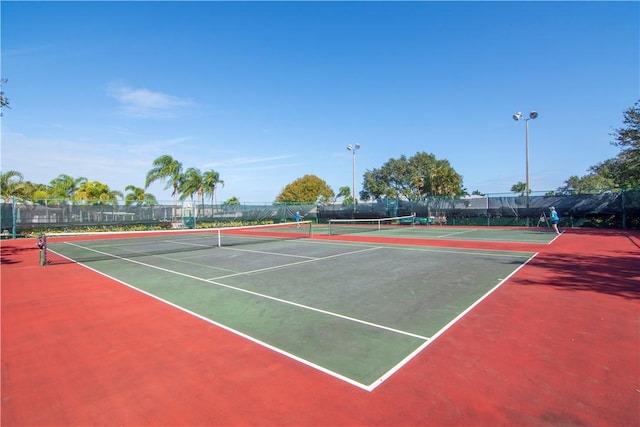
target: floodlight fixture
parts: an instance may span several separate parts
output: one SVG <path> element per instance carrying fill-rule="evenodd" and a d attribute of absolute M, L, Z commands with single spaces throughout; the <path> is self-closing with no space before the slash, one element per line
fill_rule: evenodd
<path fill-rule="evenodd" d="M 355 218 L 356 204 L 356 199 L 355 192 L 356 194 L 355 181 L 355 177 L 356 151 L 360 148 L 360 144 L 357 144 L 353 145 L 349 144 L 346 148 L 350 151 L 351 151 L 353 155 L 352 166 L 352 187 L 353 209 L 353 215 Z"/>
<path fill-rule="evenodd" d="M 512 116 L 515 121 L 524 120 L 525 122 L 525 133 L 526 167 L 526 176 L 525 191 L 526 207 L 529 207 L 530 190 L 529 177 L 529 140 L 528 121 L 538 118 L 538 113 L 533 109 L 529 114 L 529 118 L 525 118 L 521 112 L 518 112 Z M 527 226 L 528 224 L 528 215 L 527 217 Z"/>

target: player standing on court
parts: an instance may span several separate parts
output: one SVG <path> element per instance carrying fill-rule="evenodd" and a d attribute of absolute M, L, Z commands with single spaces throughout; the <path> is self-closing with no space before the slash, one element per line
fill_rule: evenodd
<path fill-rule="evenodd" d="M 550 210 L 550 217 L 552 226 L 556 233 L 557 234 L 559 235 L 560 233 L 558 229 L 559 217 L 555 209 L 553 206 L 549 208 Z"/>

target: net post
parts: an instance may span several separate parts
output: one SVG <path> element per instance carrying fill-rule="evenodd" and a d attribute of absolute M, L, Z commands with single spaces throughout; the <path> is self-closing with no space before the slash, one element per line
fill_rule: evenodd
<path fill-rule="evenodd" d="M 37 244 L 37 245 L 39 249 L 39 264 L 40 266 L 44 266 L 48 264 L 47 257 L 47 249 L 46 234 L 42 234 L 39 238 Z"/>
<path fill-rule="evenodd" d="M 217 231 L 218 247 L 221 247 L 222 246 L 221 241 L 221 229 L 219 228 L 218 227 Z"/>

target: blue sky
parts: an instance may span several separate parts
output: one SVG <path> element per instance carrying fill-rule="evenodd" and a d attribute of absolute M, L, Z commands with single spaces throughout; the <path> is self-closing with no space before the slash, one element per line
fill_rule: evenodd
<path fill-rule="evenodd" d="M 622 113 L 639 99 L 640 2 L 54 2 L 15 2 L 1 2 L 1 76 L 9 81 L 2 87 L 12 106 L 2 117 L 2 171 L 19 170 L 28 181 L 47 183 L 61 173 L 103 182 L 118 191 L 131 184 L 142 187 L 154 159 L 168 153 L 188 167 L 217 170 L 225 184 L 218 192 L 218 202 L 235 196 L 245 203 L 271 202 L 287 184 L 309 173 L 319 176 L 335 190 L 352 184 L 352 155 L 345 146 L 360 143 L 356 158 L 356 191 L 360 191 L 363 171 L 381 167 L 389 159 L 424 151 L 451 162 L 469 192 L 508 193 L 512 185 L 525 179 L 525 123 L 512 120 L 514 112 L 539 111 L 539 117 L 529 123 L 530 179 L 532 191 L 555 190 L 571 175 L 586 175 L 589 167 L 616 155 L 620 150 L 610 144 L 613 130 L 622 126 Z M 148 189 L 160 200 L 171 201 L 171 192 L 158 182 Z"/>

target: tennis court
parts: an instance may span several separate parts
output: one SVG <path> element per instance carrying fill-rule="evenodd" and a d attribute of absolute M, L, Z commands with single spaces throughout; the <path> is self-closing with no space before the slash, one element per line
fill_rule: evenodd
<path fill-rule="evenodd" d="M 438 336 L 533 257 L 532 252 L 478 250 L 408 245 L 364 243 L 314 239 L 306 224 L 285 224 L 272 229 L 258 228 L 239 229 L 222 239 L 216 231 L 169 233 L 154 235 L 110 235 L 108 239 L 87 240 L 50 236 L 48 247 L 53 252 L 209 322 L 336 378 L 366 390 L 373 390 L 401 368 Z M 442 237 L 447 231 L 416 227 L 369 232 L 412 236 L 430 234 Z M 465 236 L 483 236 L 480 231 L 467 230 Z M 550 234 L 532 233 L 550 240 Z M 516 235 L 522 238 L 531 238 L 526 233 Z M 458 234 L 449 232 L 450 238 Z"/>
<path fill-rule="evenodd" d="M 445 227 L 435 226 L 401 225 L 396 223 L 388 224 L 379 221 L 355 220 L 344 220 L 339 222 L 330 222 L 328 226 L 315 228 L 317 233 L 325 232 L 331 235 L 344 235 L 365 233 L 371 236 L 394 237 L 403 237 L 425 239 L 477 241 L 496 242 L 509 242 L 539 244 L 549 244 L 558 236 L 547 228 L 483 227 Z"/>
<path fill-rule="evenodd" d="M 637 232 L 568 229 L 550 244 L 413 237 L 416 233 L 449 232 L 457 227 L 421 227 L 332 235 L 314 226 L 313 235 L 303 227 L 266 232 L 247 232 L 231 241 L 212 231 L 193 233 L 140 233 L 134 241 L 124 234 L 103 234 L 99 241 L 90 236 L 49 236 L 49 247 L 74 258 L 74 262 L 51 252 L 48 266 L 39 265 L 38 239 L 2 240 L 2 425 L 54 425 L 351 425 L 636 425 L 638 418 L 638 335 L 637 322 L 640 237 Z M 512 235 L 539 230 L 516 229 Z"/>

